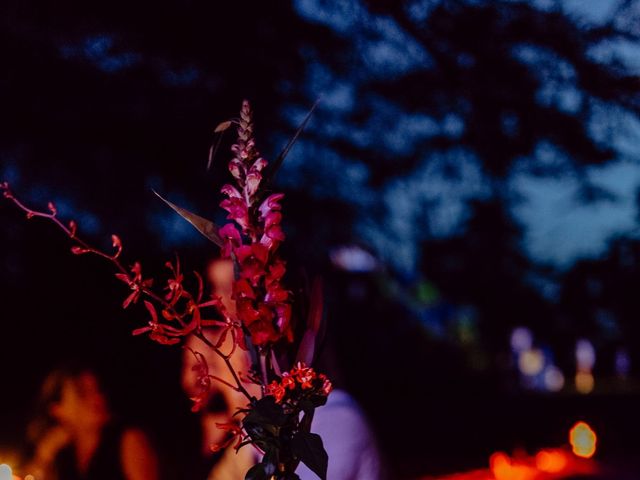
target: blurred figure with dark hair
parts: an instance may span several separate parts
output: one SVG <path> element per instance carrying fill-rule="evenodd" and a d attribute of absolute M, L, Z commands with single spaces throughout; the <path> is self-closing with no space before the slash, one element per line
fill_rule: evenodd
<path fill-rule="evenodd" d="M 157 480 L 159 476 L 157 456 L 146 435 L 140 430 L 122 425 L 112 416 L 103 388 L 95 371 L 87 367 L 70 366 L 52 371 L 43 383 L 36 407 L 36 414 L 29 426 L 27 432 L 33 451 L 31 461 L 26 470 L 40 480 Z"/>

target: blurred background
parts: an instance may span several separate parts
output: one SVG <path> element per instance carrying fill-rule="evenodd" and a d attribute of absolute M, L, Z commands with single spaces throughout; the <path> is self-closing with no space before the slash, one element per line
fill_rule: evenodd
<path fill-rule="evenodd" d="M 0 8 L 1 89 L 0 176 L 26 204 L 43 209 L 53 200 L 62 218 L 77 220 L 82 236 L 107 249 L 113 232 L 123 238 L 125 262 L 140 261 L 148 274 L 161 274 L 165 261 L 179 254 L 185 271 L 202 270 L 217 250 L 153 195 L 152 189 L 185 208 L 222 223 L 219 187 L 228 180 L 226 164 L 234 134 L 225 132 L 210 170 L 205 169 L 216 124 L 236 116 L 244 97 L 253 102 L 259 150 L 269 159 L 277 156 L 317 98 L 321 103 L 278 174 L 276 187 L 283 191 L 287 257 L 326 279 L 328 311 L 347 385 L 368 413 L 391 469 L 398 479 L 442 474 L 482 467 L 492 452 L 562 445 L 573 422 L 585 419 L 599 434 L 599 461 L 627 472 L 637 471 L 640 386 L 640 1 L 631 0 L 297 0 L 286 2 L 138 1 L 85 2 L 4 0 Z M 90 358 L 104 366 L 116 408 L 151 431 L 173 478 L 187 478 L 191 451 L 198 448 L 188 401 L 180 389 L 180 348 L 159 346 L 129 333 L 146 322 L 144 308 L 120 309 L 127 290 L 103 260 L 70 255 L 68 239 L 49 222 L 29 220 L 10 202 L 0 203 L 0 455 L 16 456 L 39 384 L 51 367 L 67 357 Z"/>

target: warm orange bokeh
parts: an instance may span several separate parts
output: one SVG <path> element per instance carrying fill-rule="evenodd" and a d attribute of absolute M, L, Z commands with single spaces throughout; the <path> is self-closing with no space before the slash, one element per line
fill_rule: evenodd
<path fill-rule="evenodd" d="M 562 450 L 542 450 L 535 456 L 535 462 L 536 466 L 540 471 L 550 473 L 557 473 L 562 471 L 567 467 L 568 463 L 567 455 Z"/>
<path fill-rule="evenodd" d="M 501 452 L 499 452 L 492 455 L 490 459 L 490 468 L 492 473 L 496 480 L 531 480 L 535 479 L 538 473 L 536 469 L 524 464 L 513 462 L 509 456 Z"/>
<path fill-rule="evenodd" d="M 578 422 L 571 428 L 569 437 L 573 452 L 577 456 L 585 458 L 590 458 L 595 454 L 596 448 L 597 436 L 587 423 L 583 422 Z"/>
<path fill-rule="evenodd" d="M 570 442 L 575 455 L 585 459 L 575 458 L 567 449 L 561 448 L 540 450 L 535 456 L 530 456 L 523 452 L 518 452 L 512 457 L 502 452 L 497 452 L 490 456 L 490 468 L 440 477 L 439 480 L 560 480 L 572 475 L 583 474 L 589 475 L 597 471 L 597 464 L 592 460 L 586 460 L 594 455 L 596 448 L 596 433 L 584 422 L 577 422 L 570 431 Z"/>

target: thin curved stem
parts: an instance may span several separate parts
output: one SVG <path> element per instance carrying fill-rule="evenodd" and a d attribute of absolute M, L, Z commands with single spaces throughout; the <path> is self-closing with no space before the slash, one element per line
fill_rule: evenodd
<path fill-rule="evenodd" d="M 224 361 L 226 365 L 233 377 L 237 385 L 237 390 L 245 396 L 250 401 L 254 399 L 249 393 L 243 385 L 231 363 L 229 358 L 218 348 L 213 344 L 200 332 L 196 332 L 195 335 L 217 354 Z"/>

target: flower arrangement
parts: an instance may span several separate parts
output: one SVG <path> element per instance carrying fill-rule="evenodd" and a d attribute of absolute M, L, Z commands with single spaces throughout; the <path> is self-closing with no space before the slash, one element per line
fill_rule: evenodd
<path fill-rule="evenodd" d="M 78 236 L 78 225 L 73 221 L 65 223 L 59 219 L 55 205 L 49 202 L 47 211 L 36 211 L 25 206 L 12 192 L 7 182 L 0 183 L 4 197 L 26 212 L 27 218 L 42 217 L 50 220 L 63 230 L 74 243 L 70 251 L 75 255 L 95 254 L 111 262 L 117 271 L 116 278 L 126 284 L 130 291 L 123 302 L 124 309 L 142 300 L 148 314 L 147 325 L 133 331 L 134 335 L 147 334 L 152 341 L 167 345 L 179 344 L 187 336 L 194 335 L 223 360 L 233 379 L 231 384 L 209 369 L 204 354 L 191 350 L 196 360 L 197 389 L 192 410 L 197 411 L 203 407 L 212 383 L 218 381 L 246 397 L 246 407 L 236 412 L 240 422 L 217 425 L 231 434 L 222 445 L 211 446 L 213 450 L 229 447 L 235 440 L 235 450 L 250 445 L 262 454 L 261 460 L 246 473 L 246 480 L 296 479 L 295 469 L 302 461 L 322 479 L 326 478 L 328 458 L 320 437 L 310 431 L 314 410 L 325 404 L 332 387 L 329 379 L 308 366 L 313 360 L 315 340 L 322 315 L 320 288 L 313 289 L 303 338 L 294 338 L 293 293 L 285 287 L 286 262 L 279 256 L 279 247 L 286 237 L 281 227 L 283 193 L 268 193 L 269 180 L 308 120 L 308 116 L 292 140 L 271 168 L 256 148 L 250 104 L 244 100 L 239 118 L 219 125 L 216 131 L 221 131 L 235 124 L 237 128 L 237 141 L 232 147 L 233 156 L 228 165 L 234 183 L 222 186 L 224 198 L 220 205 L 227 213 L 228 223 L 219 228 L 209 221 L 162 199 L 171 207 L 220 247 L 221 256 L 234 261 L 235 275 L 232 298 L 235 302 L 235 311 L 229 311 L 218 296 L 205 297 L 203 278 L 194 271 L 197 288 L 193 293 L 186 285 L 179 261 L 165 263 L 170 274 L 161 292 L 154 288 L 159 282 L 144 276 L 139 261 L 127 267 L 121 259 L 123 245 L 118 235 L 111 235 L 114 252 L 108 253 L 94 247 Z M 251 372 L 237 372 L 230 359 L 237 349 L 250 352 L 255 361 Z M 246 387 L 248 381 L 260 386 L 261 398 L 251 395 Z M 229 337 L 232 341 L 230 350 L 222 351 Z"/>

